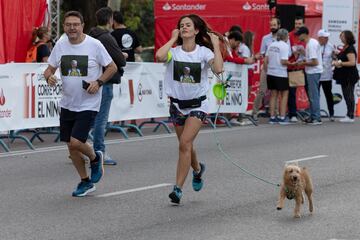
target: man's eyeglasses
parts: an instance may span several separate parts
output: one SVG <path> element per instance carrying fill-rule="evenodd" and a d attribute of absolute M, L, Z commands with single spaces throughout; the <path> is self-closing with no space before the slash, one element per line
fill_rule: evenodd
<path fill-rule="evenodd" d="M 64 26 L 69 28 L 72 27 L 77 27 L 81 26 L 81 23 L 65 23 Z"/>

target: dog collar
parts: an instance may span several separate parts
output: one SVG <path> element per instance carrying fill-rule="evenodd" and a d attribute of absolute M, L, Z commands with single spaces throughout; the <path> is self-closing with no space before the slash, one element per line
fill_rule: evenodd
<path fill-rule="evenodd" d="M 291 191 L 286 187 L 285 188 L 286 197 L 290 200 L 294 199 L 295 197 L 295 192 Z"/>

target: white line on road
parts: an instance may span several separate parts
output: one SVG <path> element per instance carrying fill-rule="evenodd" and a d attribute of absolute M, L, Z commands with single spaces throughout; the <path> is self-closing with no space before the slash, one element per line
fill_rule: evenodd
<path fill-rule="evenodd" d="M 292 160 L 286 161 L 286 163 L 291 163 L 303 161 L 307 161 L 310 160 L 324 158 L 329 156 L 327 155 L 316 155 L 318 156 L 313 156 L 309 157 L 296 159 Z"/>
<path fill-rule="evenodd" d="M 96 197 L 109 197 L 123 194 L 135 192 L 147 190 L 152 189 L 164 187 L 173 185 L 168 183 L 162 183 L 164 184 L 159 184 L 150 186 L 142 187 L 133 189 L 123 190 L 125 191 L 120 191 L 104 194 L 93 196 Z"/>

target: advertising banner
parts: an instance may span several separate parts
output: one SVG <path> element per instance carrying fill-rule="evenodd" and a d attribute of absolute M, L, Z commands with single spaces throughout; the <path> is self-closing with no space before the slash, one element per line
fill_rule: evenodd
<path fill-rule="evenodd" d="M 0 65 L 0 131 L 49 127 L 59 126 L 59 120 L 60 108 L 59 103 L 62 96 L 62 84 L 60 79 L 55 87 L 49 87 L 44 78 L 43 73 L 48 64 L 33 63 L 23 64 L 8 64 Z M 169 116 L 169 100 L 165 93 L 164 82 L 165 65 L 160 63 L 128 63 L 125 69 L 121 84 L 113 85 L 113 91 L 114 95 L 111 106 L 110 112 L 109 121 L 118 121 L 136 119 L 145 119 L 163 117 Z M 210 104 L 210 112 L 215 113 L 218 109 L 218 104 L 221 104 L 220 112 L 227 112 L 234 113 L 245 112 L 247 107 L 247 68 L 243 66 L 230 63 L 225 63 L 224 80 L 231 75 L 229 82 L 229 87 L 226 98 L 221 102 L 217 102 L 212 93 L 212 87 L 217 81 L 210 70 L 208 80 L 211 86 L 208 96 Z M 56 73 L 59 80 L 60 76 Z"/>

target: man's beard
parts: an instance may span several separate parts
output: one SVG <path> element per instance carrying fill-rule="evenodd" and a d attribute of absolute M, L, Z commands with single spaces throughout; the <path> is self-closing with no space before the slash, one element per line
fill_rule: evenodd
<path fill-rule="evenodd" d="M 271 29 L 272 34 L 276 34 L 277 33 L 279 29 L 275 29 L 271 28 L 270 31 Z"/>

